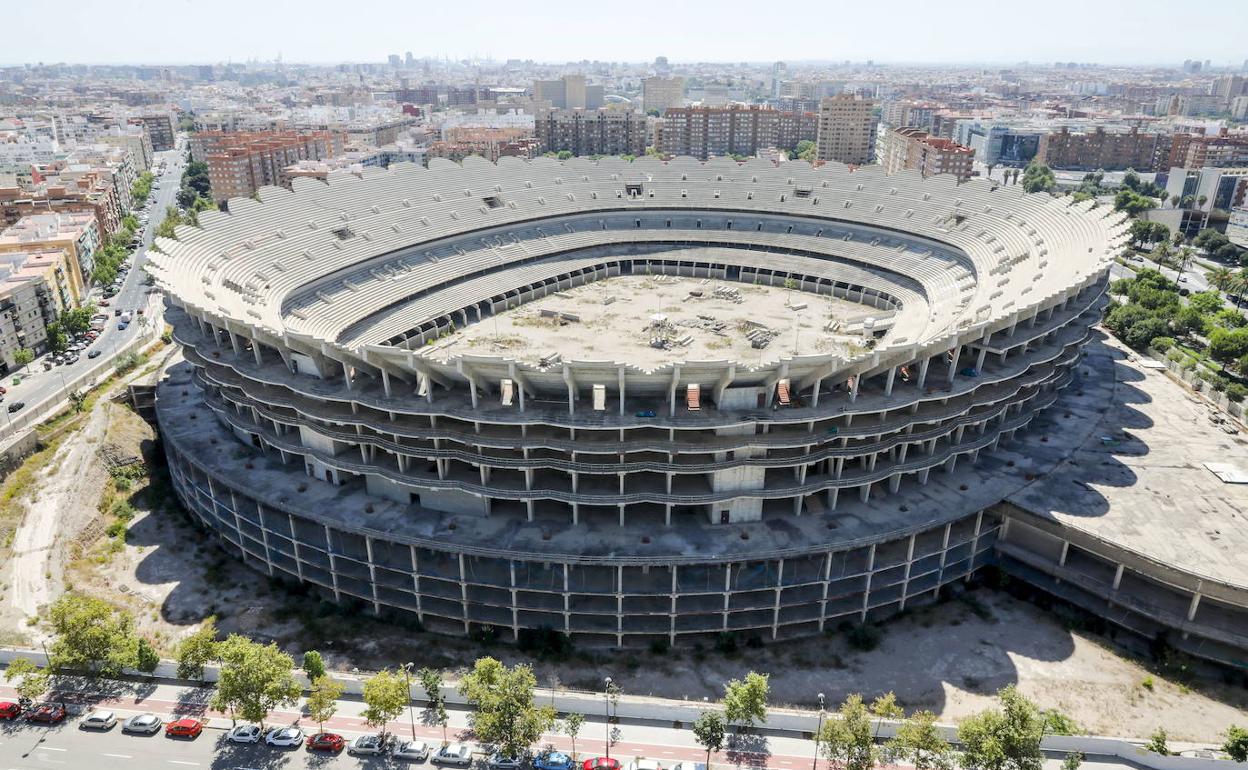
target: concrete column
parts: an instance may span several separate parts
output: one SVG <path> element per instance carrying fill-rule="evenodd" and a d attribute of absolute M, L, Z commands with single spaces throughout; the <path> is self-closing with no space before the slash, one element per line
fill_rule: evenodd
<path fill-rule="evenodd" d="M 383 389 L 386 397 L 388 398 L 392 397 L 390 378 L 387 370 L 383 367 L 381 370 Z M 254 342 L 253 347 L 254 349 Z"/>
<path fill-rule="evenodd" d="M 868 502 L 870 495 L 871 488 L 871 484 L 865 484 L 860 487 L 860 500 L 864 503 Z"/>
<path fill-rule="evenodd" d="M 1116 568 L 1116 569 L 1112 585 L 1112 590 L 1117 591 L 1119 588 L 1123 573 L 1124 573 L 1124 565 L 1120 562 Z"/>
<path fill-rule="evenodd" d="M 619 413 L 622 417 L 625 413 L 626 381 L 625 369 L 622 365 L 618 370 L 619 407 Z"/>
<path fill-rule="evenodd" d="M 885 396 L 891 396 L 897 370 L 896 366 L 889 369 L 886 379 L 885 390 Z"/>
<path fill-rule="evenodd" d="M 850 399 L 851 403 L 855 402 L 859 391 L 861 381 L 863 376 L 861 373 L 853 377 L 853 384 L 850 395 Z"/>
<path fill-rule="evenodd" d="M 257 366 L 263 366 L 264 363 L 260 343 L 254 339 L 252 342 L 252 349 L 255 360 Z"/>
<path fill-rule="evenodd" d="M 981 347 L 978 352 L 976 364 L 976 369 L 982 373 L 983 368 L 987 353 L 987 349 L 982 347 Z"/>
<path fill-rule="evenodd" d="M 1190 603 L 1186 618 L 1187 622 L 1193 622 L 1201 600 L 1201 594 L 1197 592 L 1194 593 Z"/>
<path fill-rule="evenodd" d="M 894 473 L 889 480 L 889 491 L 895 494 L 899 489 L 901 477 L 901 473 Z"/>
<path fill-rule="evenodd" d="M 922 390 L 925 384 L 927 374 L 930 363 L 930 356 L 925 356 L 920 363 L 919 374 L 917 381 L 917 389 Z"/>
<path fill-rule="evenodd" d="M 876 545 L 872 544 L 869 551 L 866 585 L 863 592 L 863 596 L 860 620 L 865 622 L 869 605 L 870 591 L 875 569 Z"/>
<path fill-rule="evenodd" d="M 947 384 L 953 384 L 962 349 L 962 345 L 957 345 L 954 349 L 947 373 Z"/>
<path fill-rule="evenodd" d="M 832 487 L 828 489 L 828 505 L 829 511 L 835 511 L 839 495 L 839 487 Z"/>
<path fill-rule="evenodd" d="M 775 590 L 775 600 L 773 612 L 772 637 L 773 641 L 778 637 L 778 625 L 781 603 L 781 595 L 783 583 L 784 559 L 782 558 L 778 560 L 778 567 L 777 586 Z"/>

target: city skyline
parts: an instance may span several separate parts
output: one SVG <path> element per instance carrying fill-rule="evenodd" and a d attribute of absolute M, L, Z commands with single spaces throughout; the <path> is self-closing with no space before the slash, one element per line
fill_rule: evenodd
<path fill-rule="evenodd" d="M 1073 61 L 1111 65 L 1176 65 L 1189 58 L 1211 59 L 1215 66 L 1239 66 L 1248 56 L 1242 42 L 1248 25 L 1234 0 L 1213 0 L 1205 5 L 1210 17 L 1224 20 L 1203 30 L 1199 45 L 1181 37 L 1158 35 L 1175 7 L 1157 0 L 1078 3 L 1073 0 L 1056 0 L 1040 13 L 1012 19 L 986 0 L 970 0 L 952 14 L 929 14 L 917 0 L 895 2 L 895 18 L 914 18 L 917 23 L 881 29 L 878 8 L 859 5 L 796 3 L 776 19 L 774 33 L 758 20 L 758 7 L 739 2 L 666 4 L 643 1 L 624 13 L 594 8 L 592 13 L 568 0 L 549 0 L 539 17 L 520 8 L 472 0 L 452 6 L 425 6 L 418 13 L 393 0 L 378 0 L 353 13 L 355 19 L 391 18 L 393 23 L 369 25 L 367 33 L 344 34 L 341 25 L 322 23 L 341 8 L 322 0 L 311 0 L 300 17 L 318 22 L 293 25 L 280 8 L 223 0 L 209 13 L 193 9 L 189 3 L 162 4 L 140 0 L 101 5 L 74 0 L 65 6 L 18 5 L 6 12 L 16 35 L 11 38 L 1 64 L 47 63 L 98 64 L 185 64 L 274 59 L 304 63 L 382 61 L 389 54 L 410 51 L 418 58 L 521 60 L 557 63 L 585 60 L 645 62 L 664 55 L 674 62 L 810 62 L 871 61 L 890 64 L 1007 64 Z M 182 6 L 194 17 L 194 36 L 169 35 L 168 18 Z M 54 26 L 62 31 L 55 38 L 25 33 Z M 1025 20 L 1027 35 L 1010 34 Z M 287 28 L 291 34 L 273 37 L 274 28 Z M 439 30 L 431 43 L 425 29 Z"/>

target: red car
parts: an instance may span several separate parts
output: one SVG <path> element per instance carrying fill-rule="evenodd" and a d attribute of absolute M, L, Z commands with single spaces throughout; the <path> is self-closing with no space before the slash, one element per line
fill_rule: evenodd
<path fill-rule="evenodd" d="M 98 300 L 96 304 L 103 307 L 108 307 L 111 303 L 106 299 Z"/>
<path fill-rule="evenodd" d="M 607 757 L 597 757 L 588 759 L 583 762 L 583 770 L 619 770 L 620 764 L 616 759 Z"/>
<path fill-rule="evenodd" d="M 45 703 L 37 705 L 27 714 L 26 719 L 31 722 L 50 724 L 55 724 L 64 720 L 66 716 L 66 710 L 62 705 L 58 704 Z"/>
<path fill-rule="evenodd" d="M 203 731 L 203 723 L 198 720 L 190 718 L 182 718 L 167 723 L 165 729 L 165 733 L 167 737 L 174 737 L 195 738 Z"/>
<path fill-rule="evenodd" d="M 16 719 L 22 715 L 22 709 L 19 704 L 11 702 L 0 702 L 0 719 L 4 719 L 9 720 Z"/>
<path fill-rule="evenodd" d="M 334 752 L 340 752 L 345 746 L 345 740 L 341 735 L 330 733 L 317 733 L 308 737 L 306 744 L 308 750 L 316 750 Z"/>

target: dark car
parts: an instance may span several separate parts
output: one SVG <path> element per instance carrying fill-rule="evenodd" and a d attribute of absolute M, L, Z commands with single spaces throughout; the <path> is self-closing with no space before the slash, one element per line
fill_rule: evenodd
<path fill-rule="evenodd" d="M 102 351 L 98 349 L 93 349 L 88 354 L 88 358 L 93 359 L 101 355 Z"/>
<path fill-rule="evenodd" d="M 66 717 L 66 711 L 63 705 L 51 703 L 44 703 L 36 706 L 27 714 L 26 718 L 29 722 L 48 724 L 56 724 L 62 722 Z"/>
<path fill-rule="evenodd" d="M 21 410 L 26 404 L 22 401 L 18 401 L 10 404 L 9 403 L 8 410 L 9 413 L 14 413 Z"/>

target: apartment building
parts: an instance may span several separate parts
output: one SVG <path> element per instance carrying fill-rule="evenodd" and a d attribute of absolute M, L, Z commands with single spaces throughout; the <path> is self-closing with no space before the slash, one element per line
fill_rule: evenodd
<path fill-rule="evenodd" d="M 322 160 L 342 153 L 342 140 L 339 134 L 326 131 L 299 132 L 293 131 L 230 132 L 197 132 L 191 139 L 192 158 L 207 163 L 213 199 L 219 203 L 238 197 L 248 197 L 265 185 L 284 185 L 289 183 L 282 170 L 303 160 Z"/>
<path fill-rule="evenodd" d="M 445 158 L 458 162 L 469 156 L 476 155 L 495 162 L 502 157 L 532 158 L 540 154 L 540 143 L 530 130 L 518 128 L 454 127 L 445 130 L 441 140 L 430 143 L 426 149 L 425 158 Z"/>
<path fill-rule="evenodd" d="M 818 120 L 816 158 L 822 161 L 834 161 L 847 164 L 867 164 L 873 159 L 876 128 L 876 120 L 874 116 L 876 101 L 851 94 L 839 94 L 822 100 Z"/>
<path fill-rule="evenodd" d="M 677 156 L 690 156 L 704 160 L 716 156 L 736 155 L 753 156 L 760 150 L 771 147 L 793 149 L 803 140 L 815 141 L 818 129 L 818 116 L 814 113 L 784 112 L 760 105 L 736 105 L 727 107 L 685 107 L 668 109 L 658 127 L 656 145 L 663 154 Z"/>
<path fill-rule="evenodd" d="M 577 156 L 600 155 L 641 155 L 645 152 L 647 135 L 645 115 L 615 110 L 587 110 L 551 109 L 538 111 L 535 121 L 535 133 L 542 152 L 569 152 Z"/>
<path fill-rule="evenodd" d="M 94 256 L 102 243 L 95 216 L 88 212 L 55 212 L 24 217 L 0 233 L 0 255 L 17 253 L 53 250 L 64 254 L 63 262 L 68 279 L 68 304 L 79 305 L 86 294 L 94 264 Z"/>
<path fill-rule="evenodd" d="M 1248 167 L 1248 133 L 1231 134 L 1225 128 L 1213 136 L 1196 133 L 1175 133 L 1164 168 L 1181 168 L 1196 169 L 1206 167 L 1235 168 Z"/>
<path fill-rule="evenodd" d="M 644 109 L 648 112 L 656 110 L 661 116 L 669 109 L 683 106 L 685 81 L 683 77 L 664 77 L 654 76 L 642 79 L 642 93 Z"/>
<path fill-rule="evenodd" d="M 553 109 L 584 109 L 591 110 L 600 109 L 604 104 L 605 94 L 604 87 L 600 85 L 588 85 L 584 75 L 569 75 L 557 80 L 539 80 L 534 82 L 533 91 L 534 100 L 540 102 L 548 102 Z"/>
<path fill-rule="evenodd" d="M 947 139 L 930 135 L 922 129 L 913 126 L 887 130 L 881 140 L 878 153 L 879 161 L 888 175 L 904 170 L 917 170 L 925 177 L 941 174 L 950 174 L 963 181 L 971 177 L 973 170 L 974 150 Z"/>
<path fill-rule="evenodd" d="M 15 354 L 22 349 L 29 349 L 37 355 L 47 351 L 48 345 L 47 327 L 58 318 L 61 311 L 73 305 L 66 265 L 66 252 L 62 249 L 35 249 L 0 254 L 0 374 L 7 374 L 15 368 Z"/>
<path fill-rule="evenodd" d="M 176 128 L 173 117 L 170 113 L 143 114 L 140 119 L 149 132 L 153 149 L 158 152 L 175 149 L 176 143 Z"/>
<path fill-rule="evenodd" d="M 1044 134 L 1040 137 L 1036 160 L 1053 168 L 1077 170 L 1117 170 L 1158 171 L 1169 154 L 1171 142 L 1170 134 L 1143 132 L 1134 127 L 1124 131 L 1112 131 L 1100 126 L 1085 132 L 1073 132 L 1064 125 L 1056 131 Z"/>

